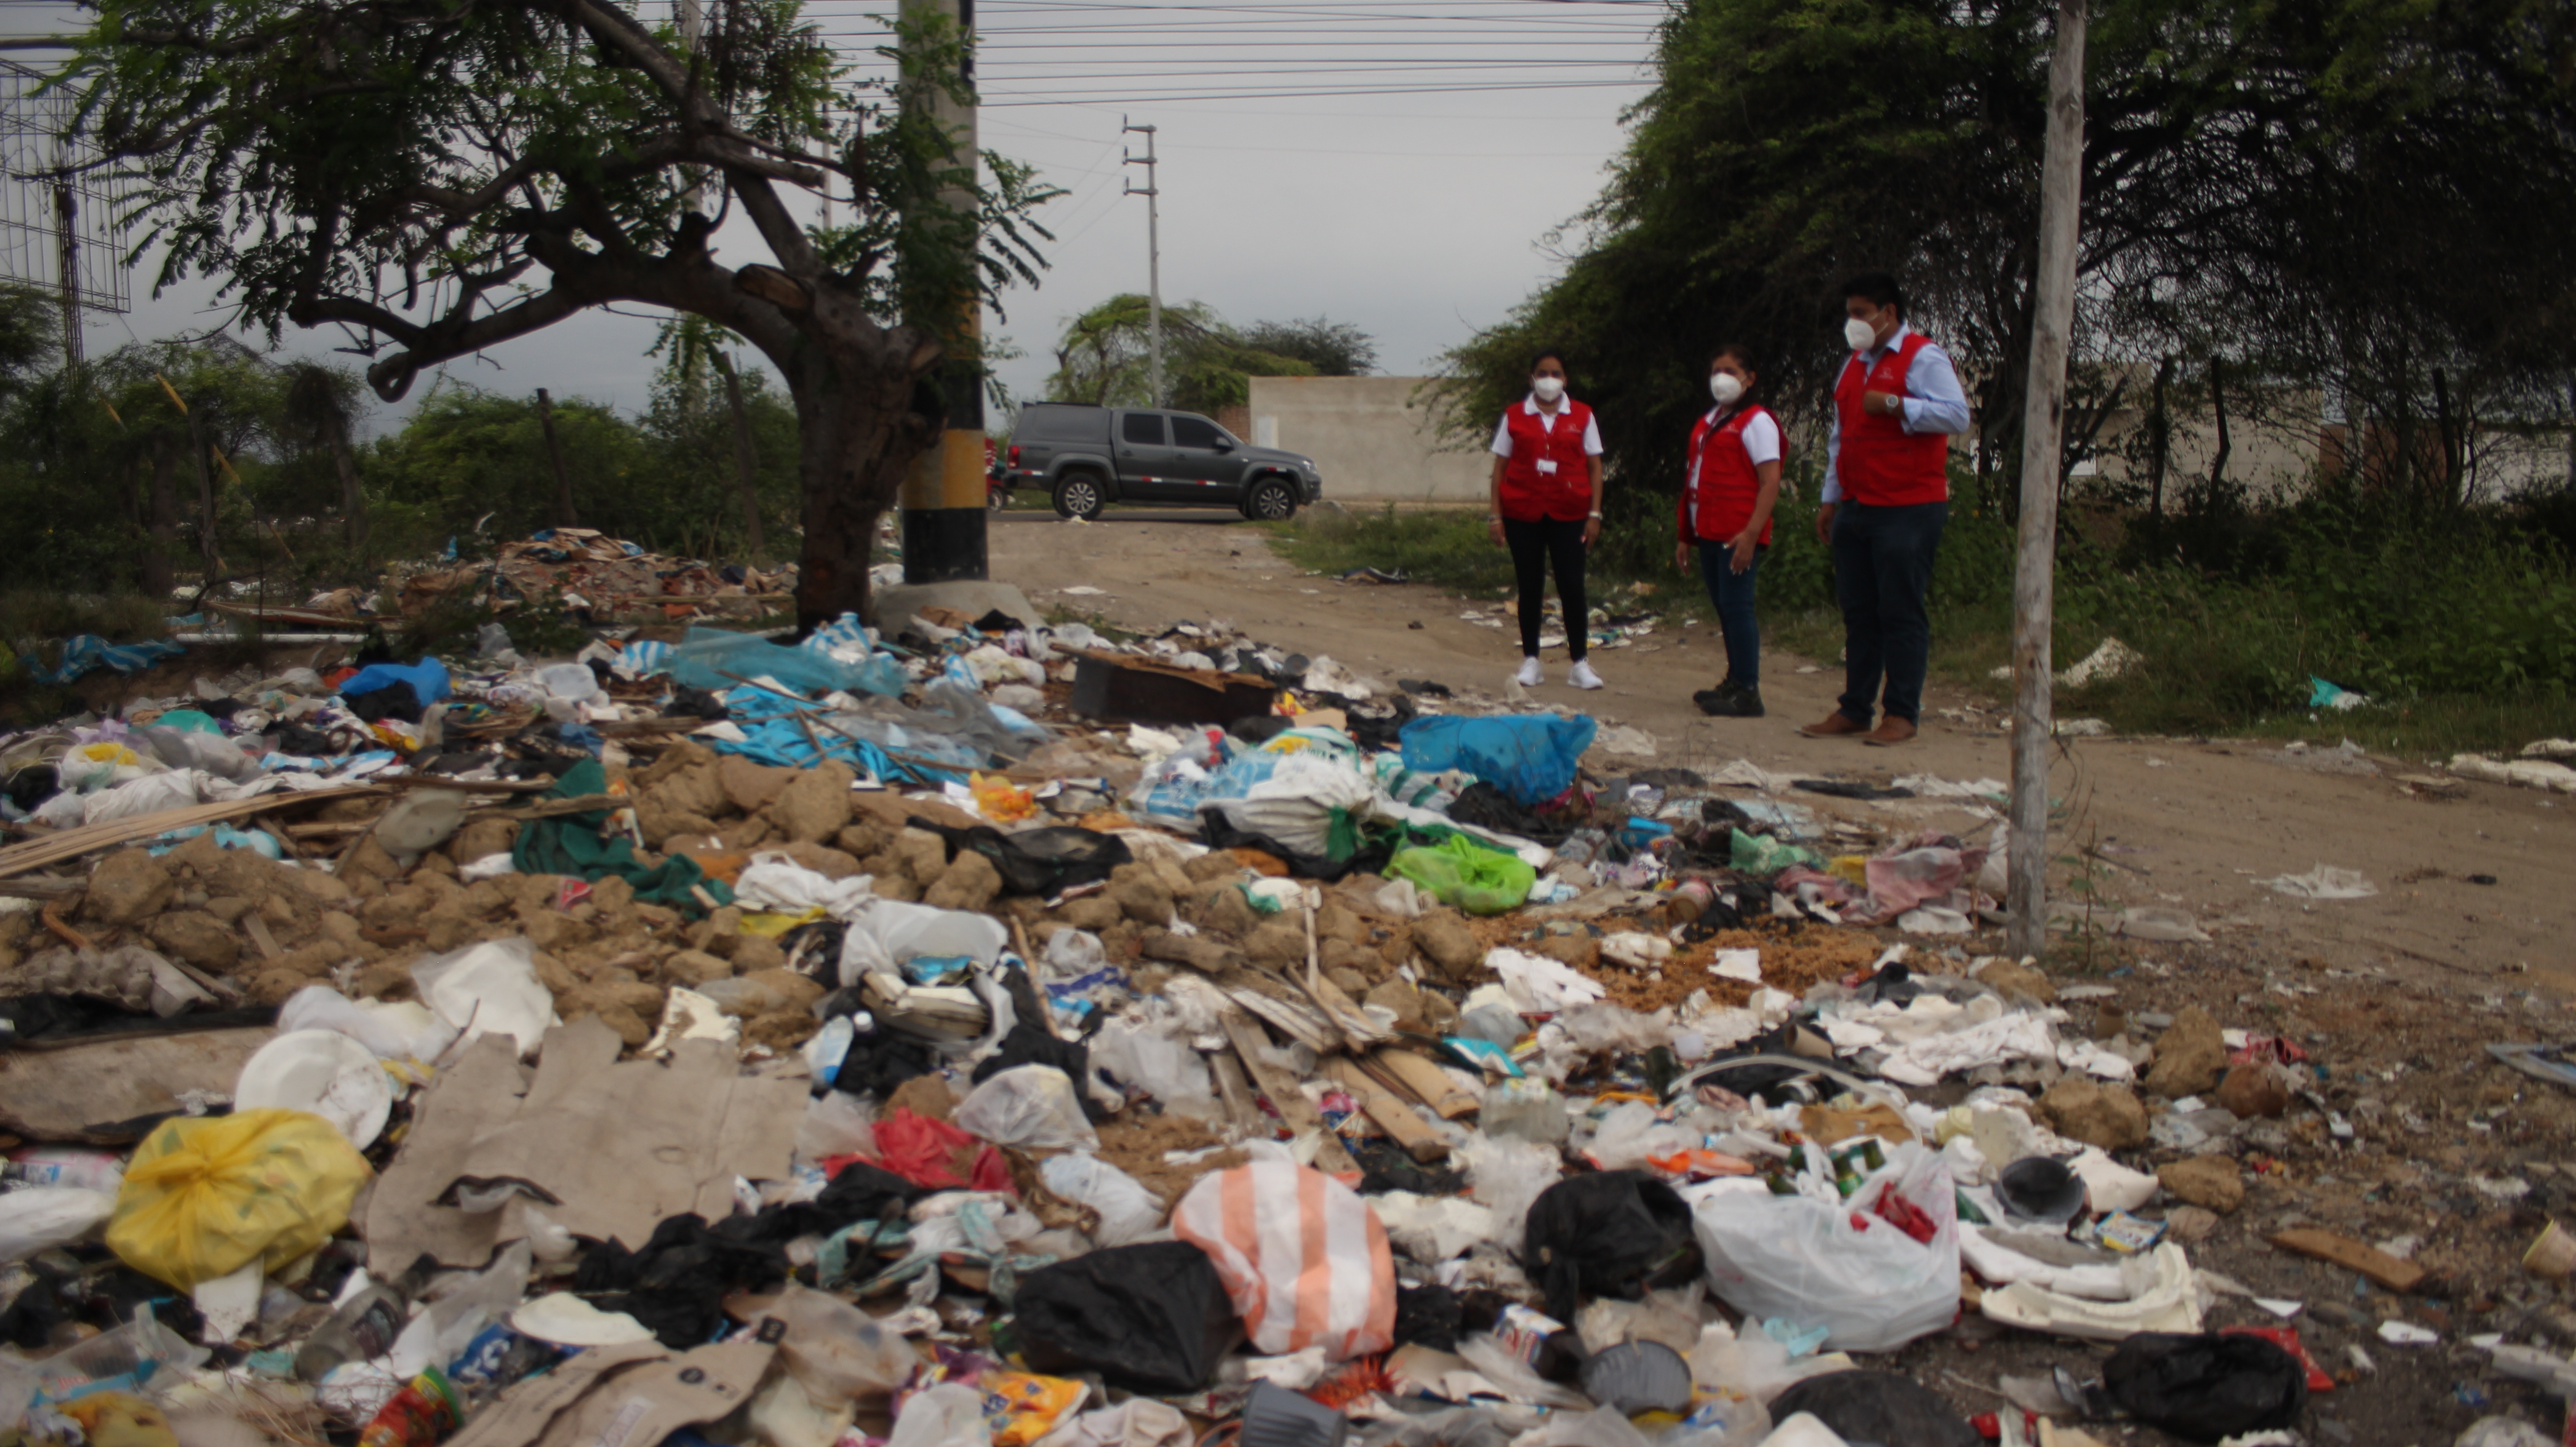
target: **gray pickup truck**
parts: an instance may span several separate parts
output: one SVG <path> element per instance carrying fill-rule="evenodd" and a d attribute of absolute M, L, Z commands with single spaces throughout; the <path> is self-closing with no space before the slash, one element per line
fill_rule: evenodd
<path fill-rule="evenodd" d="M 1253 520 L 1282 520 L 1321 497 L 1320 473 L 1311 457 L 1245 444 L 1209 418 L 1187 412 L 1048 402 L 1022 407 L 996 480 L 1006 487 L 1045 487 L 1059 516 L 1096 518 L 1108 502 L 1231 507 Z"/>

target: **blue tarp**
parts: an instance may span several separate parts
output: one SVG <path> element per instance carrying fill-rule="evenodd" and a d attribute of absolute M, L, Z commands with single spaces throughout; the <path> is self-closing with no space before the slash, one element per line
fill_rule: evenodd
<path fill-rule="evenodd" d="M 185 650 L 178 645 L 160 640 L 113 646 L 97 634 L 82 634 L 65 641 L 59 666 L 47 671 L 31 653 L 26 659 L 27 670 L 39 683 L 68 684 L 101 666 L 127 676 L 167 659 L 181 656 Z"/>
<path fill-rule="evenodd" d="M 359 696 L 388 687 L 398 682 L 409 684 L 419 703 L 425 706 L 449 698 L 451 694 L 449 674 L 442 663 L 426 656 L 415 664 L 381 663 L 369 665 L 359 670 L 340 685 L 339 692 L 343 697 Z"/>

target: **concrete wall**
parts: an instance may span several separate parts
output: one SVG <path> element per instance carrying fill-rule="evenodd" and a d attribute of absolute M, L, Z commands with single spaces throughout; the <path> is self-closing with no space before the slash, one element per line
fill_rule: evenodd
<path fill-rule="evenodd" d="M 1324 498 L 1346 504 L 1385 501 L 1479 503 L 1487 495 L 1491 461 L 1487 452 L 1439 451 L 1434 418 L 1413 395 L 1424 378 L 1375 377 L 1251 378 L 1249 442 L 1311 455 L 1321 470 Z"/>

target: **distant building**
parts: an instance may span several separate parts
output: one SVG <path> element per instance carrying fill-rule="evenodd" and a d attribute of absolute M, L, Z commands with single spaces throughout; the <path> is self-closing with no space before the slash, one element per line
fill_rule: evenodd
<path fill-rule="evenodd" d="M 1319 465 L 1326 499 L 1346 504 L 1387 502 L 1476 503 L 1487 497 L 1491 459 L 1482 451 L 1443 450 L 1432 402 L 1415 394 L 1429 378 L 1369 376 L 1363 377 L 1253 377 L 1250 381 L 1247 440 L 1257 446 L 1276 447 L 1310 455 Z"/>

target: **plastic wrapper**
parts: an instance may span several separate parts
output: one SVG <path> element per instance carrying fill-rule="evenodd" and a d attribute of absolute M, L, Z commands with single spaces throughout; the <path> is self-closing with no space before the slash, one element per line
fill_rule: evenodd
<path fill-rule="evenodd" d="M 790 1282 L 768 1313 L 785 1324 L 785 1334 L 780 1343 L 780 1358 L 814 1402 L 827 1407 L 888 1397 L 908 1380 L 922 1360 L 899 1333 L 891 1331 L 849 1301 Z"/>
<path fill-rule="evenodd" d="M 1040 1174 L 1049 1192 L 1092 1210 L 1099 1223 L 1090 1234 L 1100 1247 L 1131 1244 L 1160 1230 L 1166 1213 L 1162 1202 L 1128 1174 L 1088 1153 L 1071 1153 L 1050 1157 L 1040 1165 Z"/>
<path fill-rule="evenodd" d="M 944 1383 L 911 1395 L 903 1404 L 887 1442 L 887 1447 L 958 1447 L 990 1441 L 984 1417 L 983 1394 L 973 1387 L 958 1383 Z"/>
<path fill-rule="evenodd" d="M 1243 1334 L 1224 1282 L 1204 1251 L 1183 1241 L 1103 1248 L 1023 1276 L 1013 1302 L 1023 1354 L 1033 1369 L 1055 1375 L 1097 1371 L 1109 1382 L 1137 1392 L 1164 1394 L 1193 1391 L 1209 1380 Z"/>
<path fill-rule="evenodd" d="M 1332 1361 L 1383 1351 L 1392 1345 L 1395 1297 L 1392 1255 L 1384 1228 L 1367 1202 L 1341 1183 L 1296 1163 L 1274 1144 L 1254 1143 L 1251 1164 L 1202 1177 L 1173 1211 L 1174 1235 L 1203 1249 L 1214 1262 L 1257 1350 L 1278 1355 L 1320 1345 Z"/>
<path fill-rule="evenodd" d="M 1513 854 L 1487 848 L 1462 835 L 1453 835 L 1435 846 L 1398 849 L 1385 868 L 1388 877 L 1409 880 L 1441 901 L 1472 915 L 1503 914 L 1524 904 L 1536 879 L 1536 871 Z"/>
<path fill-rule="evenodd" d="M 12 1190 L 0 1195 L 0 1263 L 11 1262 L 82 1239 L 110 1216 L 116 1203 L 114 1195 L 97 1190 L 39 1186 Z"/>
<path fill-rule="evenodd" d="M 1826 1345 L 1839 1350 L 1888 1351 L 1949 1325 L 1958 1311 L 1960 1258 L 1954 1186 L 1944 1157 L 1911 1143 L 1891 1151 L 1887 1166 L 1871 1175 L 1845 1200 L 1830 1204 L 1803 1195 L 1781 1196 L 1746 1190 L 1716 1193 L 1701 1199 L 1693 1217 L 1712 1286 L 1719 1297 L 1748 1316 L 1827 1328 Z M 1872 1211 L 1892 1191 L 1932 1225 L 1930 1241 L 1919 1241 Z"/>
<path fill-rule="evenodd" d="M 1404 767 L 1420 773 L 1457 769 L 1497 788 L 1516 804 L 1529 808 L 1557 797 L 1573 784 L 1581 756 L 1592 742 L 1598 726 L 1591 717 L 1532 714 L 1483 717 L 1448 716 L 1417 719 L 1403 727 L 1400 734 Z"/>
<path fill-rule="evenodd" d="M 338 1129 L 318 1116 L 285 1110 L 250 1110 L 219 1118 L 173 1118 L 157 1128 L 134 1153 L 107 1232 L 107 1244 L 129 1267 L 186 1290 L 257 1261 L 270 1271 L 320 1246 L 347 1221 L 351 1203 L 372 1172 Z"/>
<path fill-rule="evenodd" d="M 1074 1082 L 1063 1071 L 1046 1065 L 1026 1065 L 998 1072 L 976 1086 L 951 1117 L 958 1127 L 993 1144 L 1024 1150 L 1097 1150 L 1100 1140 L 1085 1116 Z"/>

